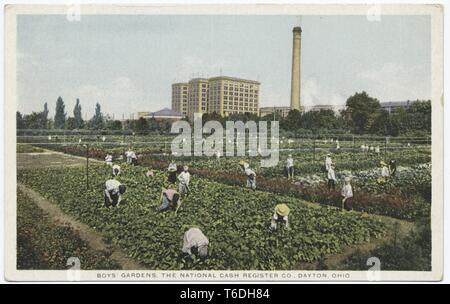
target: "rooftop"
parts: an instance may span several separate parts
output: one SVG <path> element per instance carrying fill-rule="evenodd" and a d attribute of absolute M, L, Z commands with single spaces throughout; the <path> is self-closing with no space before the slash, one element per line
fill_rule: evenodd
<path fill-rule="evenodd" d="M 259 86 L 260 82 L 253 80 L 244 79 L 240 78 L 225 76 L 217 76 L 209 78 L 210 81 L 215 80 L 227 80 L 236 81 L 247 82 L 257 84 L 258 84 Z"/>
<path fill-rule="evenodd" d="M 385 107 L 406 106 L 410 105 L 411 102 L 409 101 L 391 101 L 389 102 L 382 102 L 380 103 L 381 107 Z"/>
<path fill-rule="evenodd" d="M 154 116 L 177 117 L 183 117 L 183 114 L 180 113 L 172 110 L 168 108 L 162 108 L 164 109 L 154 112 L 152 112 L 151 115 Z"/>

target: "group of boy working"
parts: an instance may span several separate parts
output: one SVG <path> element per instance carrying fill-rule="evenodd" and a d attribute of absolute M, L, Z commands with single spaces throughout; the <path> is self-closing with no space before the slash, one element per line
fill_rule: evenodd
<path fill-rule="evenodd" d="M 126 186 L 118 181 L 116 178 L 121 174 L 121 169 L 119 165 L 113 163 L 113 159 L 111 154 L 108 154 L 105 158 L 106 164 L 112 166 L 112 175 L 113 177 L 105 182 L 104 197 L 106 207 L 113 207 L 118 206 L 123 202 L 122 197 L 126 190 Z M 187 195 L 189 191 L 190 174 L 186 165 L 178 177 L 179 183 L 179 193 L 173 189 L 163 189 L 160 198 L 161 205 L 158 207 L 158 211 L 164 211 L 170 209 L 174 209 L 178 210 L 181 204 L 180 193 L 183 195 Z M 189 255 L 197 253 L 200 258 L 205 258 L 208 253 L 209 240 L 208 239 L 199 228 L 194 227 L 187 230 L 183 237 L 183 241 L 182 252 Z M 169 174 L 168 179 L 170 183 L 175 183 L 177 168 L 175 163 L 171 162 L 168 169 Z M 137 160 L 136 154 L 132 151 L 129 151 L 125 154 L 127 158 L 127 163 L 135 165 Z M 153 172 L 149 173 L 150 171 L 145 175 L 149 177 L 153 176 Z"/>

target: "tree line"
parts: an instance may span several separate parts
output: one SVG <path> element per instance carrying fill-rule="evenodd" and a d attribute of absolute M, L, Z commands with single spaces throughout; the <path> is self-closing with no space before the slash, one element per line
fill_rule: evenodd
<path fill-rule="evenodd" d="M 285 118 L 279 113 L 269 114 L 260 118 L 255 114 L 233 114 L 225 118 L 216 113 L 204 114 L 202 118 L 203 123 L 212 120 L 217 120 L 224 124 L 226 120 L 259 121 L 270 121 L 275 120 L 279 121 L 281 130 L 289 135 L 340 134 L 363 134 L 383 136 L 427 136 L 431 134 L 431 101 L 427 100 L 423 101 L 419 100 L 409 102 L 409 106 L 405 108 L 401 107 L 395 109 L 389 113 L 387 110 L 382 108 L 380 102 L 363 91 L 355 94 L 347 99 L 345 110 L 342 110 L 337 113 L 332 110 L 324 109 L 317 111 L 301 112 L 297 110 L 291 110 Z"/>
<path fill-rule="evenodd" d="M 302 112 L 292 109 L 285 118 L 278 113 L 271 114 L 261 117 L 253 113 L 235 114 L 225 117 L 215 113 L 205 113 L 202 118 L 203 123 L 212 120 L 221 121 L 224 125 L 226 121 L 270 121 L 275 120 L 279 121 L 282 132 L 292 135 L 335 134 L 370 134 L 384 136 L 426 136 L 431 134 L 431 100 L 418 100 L 410 102 L 408 108 L 399 107 L 390 112 L 382 108 L 380 102 L 363 91 L 350 96 L 346 102 L 346 108 L 338 113 L 332 110 L 326 110 Z M 45 102 L 43 112 L 33 112 L 25 116 L 17 111 L 17 129 L 58 129 L 75 130 L 79 129 L 96 130 L 130 130 L 139 134 L 146 134 L 151 132 L 164 133 L 170 133 L 171 123 L 167 121 L 160 121 L 153 118 L 148 119 L 128 120 L 123 121 L 106 118 L 102 113 L 100 103 L 96 104 L 94 117 L 85 122 L 82 117 L 82 108 L 78 98 L 73 111 L 73 116 L 67 117 L 63 98 L 57 97 L 55 115 L 53 119 L 48 117 L 48 106 Z"/>
<path fill-rule="evenodd" d="M 78 98 L 73 110 L 73 116 L 68 116 L 65 109 L 65 104 L 62 97 L 58 97 L 56 102 L 55 115 L 52 119 L 48 117 L 48 106 L 45 102 L 43 112 L 33 112 L 30 114 L 23 114 L 18 111 L 16 114 L 17 129 L 53 129 L 76 130 L 127 130 L 140 133 L 153 132 L 170 132 L 170 122 L 158 121 L 152 118 L 148 119 L 141 118 L 137 120 L 127 120 L 123 121 L 119 120 L 109 119 L 103 115 L 100 104 L 96 102 L 95 112 L 92 118 L 86 121 L 82 117 L 82 107 Z"/>

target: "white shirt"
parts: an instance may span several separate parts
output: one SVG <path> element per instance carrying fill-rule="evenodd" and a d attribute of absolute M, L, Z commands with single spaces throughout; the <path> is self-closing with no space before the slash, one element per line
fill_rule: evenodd
<path fill-rule="evenodd" d="M 135 152 L 133 151 L 127 151 L 125 154 L 127 158 L 135 158 L 133 159 L 137 158 Z"/>
<path fill-rule="evenodd" d="M 191 254 L 191 248 L 195 247 L 198 248 L 203 246 L 207 246 L 209 244 L 209 240 L 208 239 L 202 232 L 199 228 L 190 228 L 189 230 L 185 232 L 183 242 L 183 246 L 182 251 L 186 253 Z"/>
<path fill-rule="evenodd" d="M 244 170 L 246 175 L 248 176 L 252 175 L 256 176 L 255 172 L 249 168 L 248 167 Z"/>
<path fill-rule="evenodd" d="M 286 164 L 287 168 L 293 167 L 294 166 L 294 162 L 293 158 L 289 158 L 286 160 Z"/>
<path fill-rule="evenodd" d="M 380 153 L 380 148 L 378 145 L 376 148 L 375 146 L 375 151 L 376 153 Z"/>
<path fill-rule="evenodd" d="M 120 166 L 116 164 L 117 165 L 113 165 L 112 170 L 114 175 L 116 175 L 115 173 L 115 169 L 118 169 L 118 171 L 117 175 L 119 175 L 121 171 L 121 167 Z"/>
<path fill-rule="evenodd" d="M 325 164 L 326 171 L 327 170 L 329 170 L 331 166 L 332 162 L 331 157 L 326 157 Z"/>
<path fill-rule="evenodd" d="M 119 193 L 119 187 L 121 184 L 120 182 L 114 179 L 109 179 L 111 180 L 107 180 L 105 184 L 105 187 L 108 192 L 113 192 L 111 193 L 115 194 Z"/>
<path fill-rule="evenodd" d="M 387 167 L 385 166 L 383 166 L 381 170 L 381 176 L 384 177 L 389 177 L 389 171 Z"/>
<path fill-rule="evenodd" d="M 180 182 L 180 183 L 185 185 L 188 186 L 190 181 L 190 174 L 191 173 L 187 172 L 184 171 L 179 174 L 178 179 Z"/>
<path fill-rule="evenodd" d="M 113 156 L 109 154 L 107 156 L 106 154 L 105 161 L 108 162 L 112 162 L 113 160 Z"/>
<path fill-rule="evenodd" d="M 328 170 L 328 178 L 329 180 L 333 180 L 336 181 L 334 169 L 333 171 L 333 168 L 329 167 L 331 168 Z"/>
<path fill-rule="evenodd" d="M 343 186 L 341 193 L 344 198 L 349 198 L 353 197 L 353 193 L 351 184 L 347 184 Z"/>

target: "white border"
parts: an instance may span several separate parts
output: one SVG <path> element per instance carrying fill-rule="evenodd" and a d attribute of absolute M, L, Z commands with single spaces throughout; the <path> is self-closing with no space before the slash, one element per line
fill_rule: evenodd
<path fill-rule="evenodd" d="M 443 143 L 443 102 L 435 102 L 443 99 L 443 21 L 442 7 L 437 5 L 424 6 L 420 5 L 407 6 L 401 5 L 382 5 L 382 14 L 388 15 L 399 14 L 405 15 L 422 14 L 430 14 L 432 18 L 432 76 L 433 124 L 432 128 L 433 148 L 432 160 L 433 164 L 433 201 L 432 216 L 433 238 L 432 242 L 433 248 L 433 272 L 406 272 L 382 271 L 382 281 L 410 280 L 425 281 L 442 280 L 443 258 Z M 82 7 L 82 14 L 97 14 L 100 10 L 102 14 L 229 14 L 312 15 L 343 14 L 350 15 L 364 15 L 371 6 L 361 5 L 356 6 L 330 5 L 325 6 L 297 5 L 261 5 L 217 6 L 187 6 L 171 5 L 133 6 L 120 4 L 112 6 L 91 6 Z M 15 210 L 16 193 L 15 188 L 15 179 L 5 179 L 5 207 L 6 211 L 5 230 L 5 268 L 6 278 L 13 281 L 30 280 L 67 280 L 67 271 L 16 271 L 15 266 L 15 221 L 16 217 Z M 5 176 L 16 176 L 15 159 L 15 98 L 16 94 L 15 71 L 15 60 L 6 60 L 5 79 L 5 101 L 4 105 L 5 121 Z M 66 4 L 57 6 L 6 6 L 5 58 L 15 58 L 15 14 L 49 14 L 65 14 L 67 8 Z M 130 271 L 82 271 L 81 280 L 96 280 L 97 273 L 134 273 Z M 343 271 L 350 276 L 339 280 L 344 281 L 353 281 L 366 280 L 366 271 Z M 292 274 L 327 273 L 331 275 L 338 271 L 288 271 Z M 161 271 L 161 273 L 181 273 L 181 271 Z M 274 271 L 280 275 L 285 271 Z M 224 273 L 213 271 L 208 273 Z M 235 273 L 250 273 L 247 271 Z M 144 271 L 134 271 L 140 273 Z M 250 280 L 254 282 L 259 280 Z"/>

